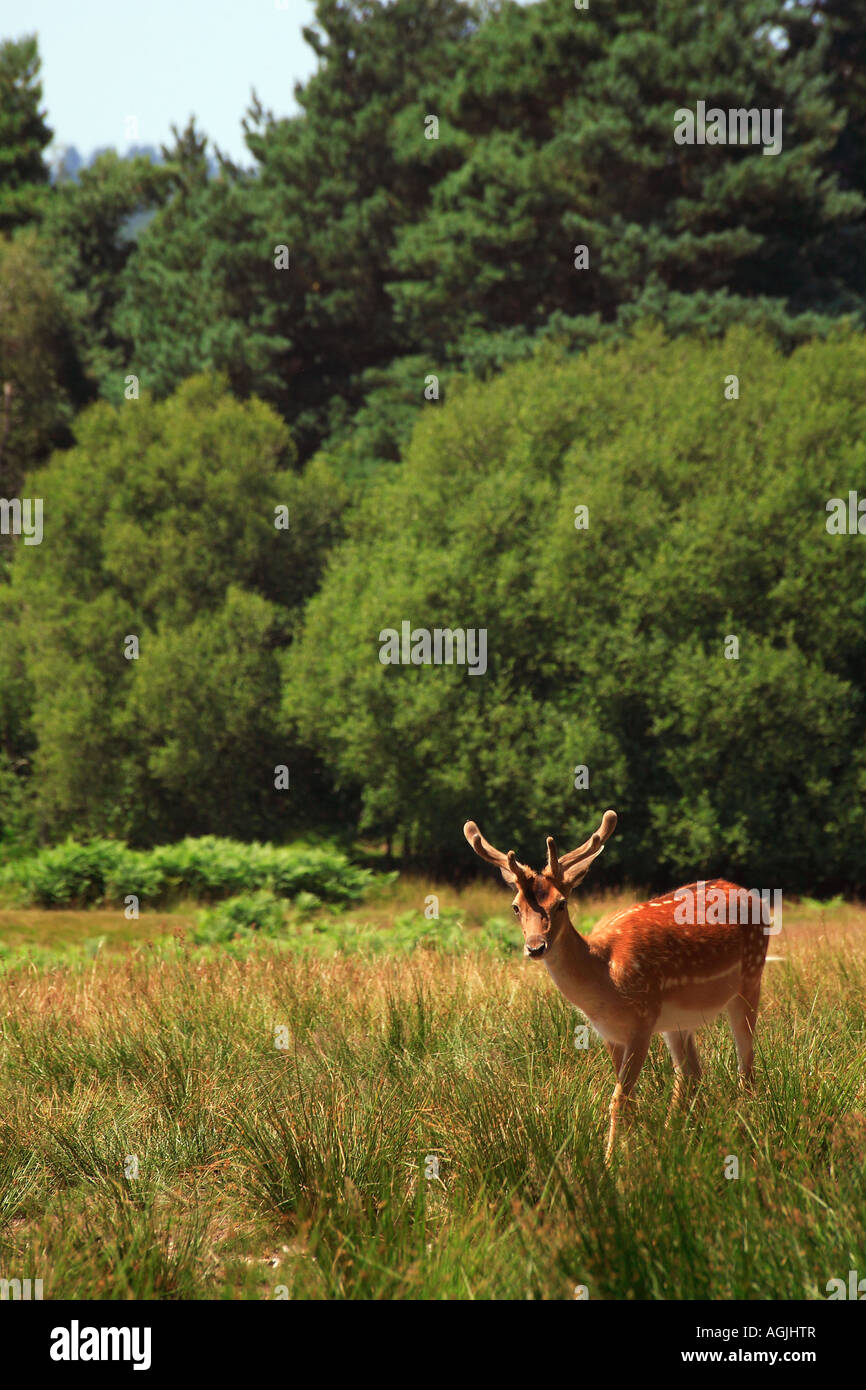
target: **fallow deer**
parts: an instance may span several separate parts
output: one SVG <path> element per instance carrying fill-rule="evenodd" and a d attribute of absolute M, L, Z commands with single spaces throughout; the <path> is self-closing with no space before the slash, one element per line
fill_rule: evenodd
<path fill-rule="evenodd" d="M 611 1162 L 619 1114 L 631 1098 L 654 1033 L 663 1033 L 676 1073 L 674 1101 L 680 1096 L 686 1078 L 697 1079 L 702 1074 L 693 1031 L 726 1008 L 735 1040 L 741 1083 L 750 1083 L 754 1063 L 753 1040 L 768 939 L 761 912 L 743 914 L 741 906 L 757 897 L 721 879 L 702 885 L 725 910 L 713 913 L 714 920 L 684 922 L 675 918 L 676 907 L 700 886 L 696 884 L 613 913 L 584 937 L 573 928 L 566 906 L 570 892 L 582 881 L 616 827 L 617 815 L 608 809 L 597 831 L 581 846 L 559 857 L 553 837 L 547 837 L 547 864 L 540 873 L 490 845 L 472 820 L 463 826 L 466 839 L 479 857 L 498 867 L 506 883 L 517 890 L 512 906 L 522 925 L 525 956 L 544 961 L 553 980 L 565 999 L 578 1007 L 607 1045 L 616 1077 L 604 1163 Z"/>

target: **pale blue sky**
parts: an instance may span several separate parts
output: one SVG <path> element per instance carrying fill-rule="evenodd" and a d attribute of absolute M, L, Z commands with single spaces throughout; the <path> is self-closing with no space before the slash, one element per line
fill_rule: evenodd
<path fill-rule="evenodd" d="M 303 25 L 313 22 L 313 0 L 287 0 L 286 8 L 277 8 L 277 0 L 0 0 L 0 39 L 38 33 L 42 62 L 43 102 L 57 145 L 74 145 L 85 158 L 96 146 L 113 146 L 124 152 L 130 144 L 158 145 L 169 142 L 172 122 L 182 128 L 193 113 L 199 128 L 236 161 L 249 162 L 240 124 L 254 86 L 264 106 L 283 116 L 294 111 L 293 85 L 313 73 L 317 60 L 300 33 Z M 138 119 L 138 136 L 129 139 L 125 119 L 131 115 Z"/>
<path fill-rule="evenodd" d="M 295 112 L 294 83 L 308 79 L 318 62 L 300 31 L 314 20 L 314 0 L 0 0 L 0 40 L 37 32 L 42 60 L 43 101 L 57 148 L 72 145 L 86 158 L 97 147 L 112 146 L 124 153 L 131 144 L 157 146 L 171 141 L 170 125 L 182 128 L 193 113 L 201 130 L 235 161 L 250 163 L 240 126 L 254 86 L 264 106 L 283 116 Z M 127 118 L 137 119 L 137 134 L 129 136 Z"/>

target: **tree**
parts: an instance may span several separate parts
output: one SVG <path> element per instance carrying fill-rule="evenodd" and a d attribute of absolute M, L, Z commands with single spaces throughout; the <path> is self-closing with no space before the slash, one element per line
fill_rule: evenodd
<path fill-rule="evenodd" d="M 456 0 L 351 0 L 317 0 L 316 23 L 304 32 L 321 59 L 318 71 L 297 94 L 301 116 L 278 120 L 254 98 L 245 125 L 247 144 L 256 162 L 255 174 L 244 173 L 222 159 L 219 178 L 180 191 L 147 228 L 128 269 L 121 319 L 143 376 L 160 395 L 172 390 L 181 376 L 208 366 L 225 372 L 238 395 L 254 392 L 274 405 L 290 423 L 302 460 L 311 456 L 329 430 L 333 402 L 342 399 L 353 412 L 365 395 L 365 373 L 384 369 L 407 346 L 395 329 L 387 282 L 390 250 L 401 222 L 418 216 L 427 201 L 440 159 L 435 143 L 423 139 L 427 93 L 433 94 L 458 61 L 458 46 L 473 29 L 473 10 Z M 413 114 L 415 160 L 397 151 L 395 121 L 409 109 Z M 279 246 L 287 247 L 289 268 L 277 268 Z"/>
<path fill-rule="evenodd" d="M 721 15 L 680 0 L 660 10 L 649 0 L 579 12 L 557 0 L 478 7 L 453 0 L 318 0 L 315 24 L 304 32 L 320 59 L 318 71 L 297 93 L 300 115 L 280 120 L 254 99 L 244 126 L 254 172 L 220 161 L 220 177 L 208 179 L 203 154 L 192 139 L 172 157 L 193 172 L 147 229 L 127 267 L 118 324 L 147 383 L 163 396 L 185 375 L 205 367 L 224 371 L 237 395 L 260 394 L 290 422 L 303 461 L 323 442 L 356 478 L 398 459 L 412 416 L 422 408 L 426 374 L 488 373 L 531 353 L 535 341 L 553 337 L 575 350 L 622 335 L 649 314 L 673 332 L 723 333 L 734 321 L 764 328 L 788 349 L 846 315 L 861 320 L 864 306 L 864 192 L 845 149 L 846 107 L 859 120 L 859 78 L 841 56 L 855 26 L 829 0 L 809 27 L 802 6 L 738 0 Z M 782 150 L 769 158 L 753 145 L 683 147 L 674 141 L 674 112 L 698 102 L 784 112 Z M 364 411 L 356 439 L 351 424 Z"/>
<path fill-rule="evenodd" d="M 11 242 L 0 235 L 0 497 L 18 497 L 25 473 L 43 461 L 52 449 L 70 441 L 69 429 L 75 405 L 84 397 L 86 385 L 74 343 L 74 325 L 69 306 L 54 276 L 45 265 L 33 230 Z M 4 548 L 7 539 L 0 536 L 0 548 Z"/>
<path fill-rule="evenodd" d="M 43 206 L 49 178 L 49 170 L 43 158 L 43 152 L 53 137 L 41 109 L 42 89 L 38 74 L 41 66 L 36 36 L 0 42 L 0 231 L 6 231 L 37 219 Z"/>
<path fill-rule="evenodd" d="M 468 863 L 459 828 L 471 816 L 493 840 L 532 858 L 549 832 L 576 844 L 610 805 L 622 815 L 618 845 L 609 847 L 608 875 L 665 886 L 713 874 L 793 891 L 862 885 L 866 632 L 860 537 L 829 533 L 827 500 L 863 486 L 857 470 L 866 396 L 866 339 L 849 334 L 800 347 L 788 359 L 765 338 L 739 328 L 718 343 L 665 338 L 646 328 L 625 345 L 597 347 L 575 360 L 549 350 L 483 386 L 463 382 L 418 424 L 403 469 L 378 479 L 363 498 L 286 660 L 286 729 L 322 753 L 338 784 L 361 795 L 363 829 L 400 836 L 412 855 L 442 869 Z M 487 672 L 473 677 L 465 666 L 382 664 L 382 634 L 406 621 L 414 628 L 487 631 Z M 734 368 L 742 384 L 741 399 L 725 399 L 725 383 Z"/>
<path fill-rule="evenodd" d="M 34 741 L 31 719 L 32 695 L 26 673 L 25 656 L 25 635 L 18 622 L 14 603 L 7 584 L 0 582 L 0 741 L 0 860 L 32 847 L 35 836 L 35 829 L 30 779 Z"/>
<path fill-rule="evenodd" d="M 124 285 L 123 274 L 137 242 L 128 227 L 133 216 L 153 212 L 167 198 L 172 172 L 141 155 L 127 160 L 109 150 L 98 157 L 74 179 L 63 180 L 55 187 L 45 209 L 40 240 L 44 261 L 52 268 L 67 297 L 72 318 L 77 352 L 89 375 L 91 396 L 99 383 L 114 400 L 122 400 L 124 377 L 136 367 L 129 360 L 129 347 L 118 330 L 115 315 Z"/>
<path fill-rule="evenodd" d="M 864 201 L 860 190 L 841 184 L 832 158 L 844 121 L 847 88 L 826 70 L 826 41 L 795 50 L 785 36 L 800 22 L 795 7 L 769 11 L 762 0 L 736 0 L 722 15 L 684 2 L 659 7 L 647 1 L 579 14 L 551 0 L 524 8 L 508 3 L 475 34 L 442 100 L 450 145 L 460 156 L 458 165 L 436 183 L 425 216 L 400 228 L 392 256 L 395 316 L 410 338 L 426 333 L 431 352 L 459 366 L 488 334 L 495 348 L 504 329 L 521 329 L 526 336 L 552 333 L 582 347 L 608 323 L 623 329 L 651 313 L 674 331 L 724 331 L 732 322 L 764 316 L 767 325 L 796 341 L 843 313 L 863 316 Z M 782 152 L 766 158 L 757 146 L 681 146 L 674 142 L 674 113 L 703 99 L 709 107 L 783 110 Z"/>
<path fill-rule="evenodd" d="M 44 502 L 46 543 L 34 548 L 16 544 L 8 588 L 0 599 L 17 624 L 16 660 L 0 664 L 0 718 L 11 731 L 13 750 L 33 739 L 31 792 L 40 834 L 108 832 L 142 842 L 199 832 L 283 835 L 288 828 L 326 814 L 326 789 L 314 758 L 288 743 L 279 728 L 280 656 L 290 640 L 297 605 L 318 582 L 317 559 L 338 523 L 339 502 L 322 495 L 330 476 L 322 459 L 302 478 L 290 471 L 291 444 L 284 424 L 261 401 L 236 402 L 221 379 L 200 375 L 161 405 L 145 395 L 116 409 L 100 402 L 78 417 L 73 448 L 57 455 L 30 482 Z M 290 765 L 292 794 L 274 789 L 274 768 Z"/>
<path fill-rule="evenodd" d="M 276 328 L 274 250 L 259 221 L 260 191 L 257 181 L 241 173 L 228 161 L 220 160 L 220 177 L 210 179 L 206 140 L 191 125 L 177 133 L 174 149 L 165 148 L 163 170 L 172 194 L 142 233 L 122 282 L 123 294 L 115 320 L 118 333 L 130 343 L 128 361 L 147 387 L 160 397 L 170 393 L 183 378 L 203 370 L 223 371 L 236 395 L 255 393 L 274 402 L 284 393 L 275 365 L 286 345 Z"/>
<path fill-rule="evenodd" d="M 866 172 L 862 155 L 866 139 L 866 2 L 862 0 L 798 0 L 786 9 L 785 30 L 791 61 L 803 53 L 818 54 L 829 79 L 834 105 L 845 112 L 845 120 L 836 123 L 836 140 L 829 157 L 828 167 L 837 175 L 840 187 L 866 196 Z M 862 219 L 837 246 L 835 257 L 838 275 L 861 297 L 866 296 L 866 266 L 862 252 Z"/>

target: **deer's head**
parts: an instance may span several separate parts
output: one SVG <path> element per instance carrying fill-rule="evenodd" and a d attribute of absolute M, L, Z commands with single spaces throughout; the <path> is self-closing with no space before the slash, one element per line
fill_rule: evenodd
<path fill-rule="evenodd" d="M 593 860 L 599 855 L 616 827 L 617 819 L 615 812 L 607 810 L 598 829 L 584 844 L 564 855 L 559 857 L 553 837 L 547 837 L 547 865 L 538 873 L 517 860 L 513 850 L 506 854 L 493 847 L 483 836 L 474 821 L 467 821 L 464 826 L 464 836 L 479 857 L 498 867 L 505 882 L 516 891 L 512 907 L 521 924 L 524 938 L 524 954 L 540 960 L 555 942 L 560 932 L 570 926 L 567 910 L 568 897 L 573 888 L 583 881 Z"/>

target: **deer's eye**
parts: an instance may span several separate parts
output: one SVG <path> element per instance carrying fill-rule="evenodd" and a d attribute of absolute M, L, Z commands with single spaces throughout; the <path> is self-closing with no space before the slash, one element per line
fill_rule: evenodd
<path fill-rule="evenodd" d="M 519 917 L 520 909 L 517 903 L 512 904 L 512 909 L 515 915 Z"/>

